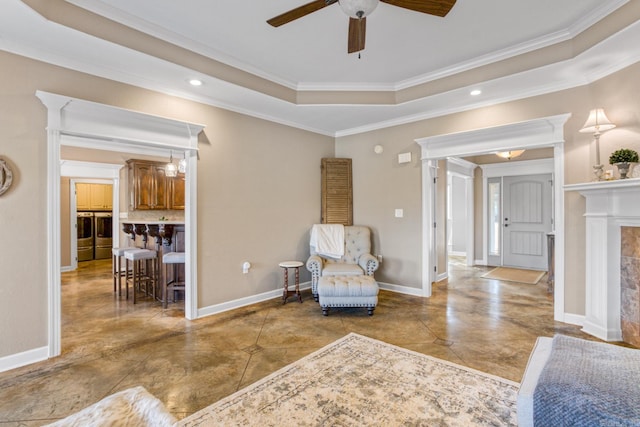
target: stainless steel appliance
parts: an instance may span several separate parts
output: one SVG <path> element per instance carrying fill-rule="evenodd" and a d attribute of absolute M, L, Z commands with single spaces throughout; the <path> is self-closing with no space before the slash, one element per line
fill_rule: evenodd
<path fill-rule="evenodd" d="M 94 260 L 94 212 L 77 212 L 77 260 L 81 261 Z"/>
<path fill-rule="evenodd" d="M 95 226 L 94 228 L 95 232 L 95 259 L 102 259 L 111 258 L 112 254 L 112 212 L 94 212 Z"/>

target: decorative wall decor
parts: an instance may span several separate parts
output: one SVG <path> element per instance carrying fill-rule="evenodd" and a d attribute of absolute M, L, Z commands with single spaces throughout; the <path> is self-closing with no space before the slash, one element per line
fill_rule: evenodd
<path fill-rule="evenodd" d="M 5 160 L 0 158 L 0 196 L 6 192 L 10 187 L 12 183 L 13 177 L 12 171 L 7 164 Z"/>

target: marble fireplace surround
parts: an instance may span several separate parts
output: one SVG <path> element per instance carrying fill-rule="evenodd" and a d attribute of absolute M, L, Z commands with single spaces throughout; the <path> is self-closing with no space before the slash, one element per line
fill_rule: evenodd
<path fill-rule="evenodd" d="M 585 222 L 586 226 L 586 257 L 585 262 L 586 296 L 585 316 L 583 331 L 606 341 L 624 341 L 635 346 L 640 346 L 639 282 L 640 272 L 640 178 L 568 185 L 564 186 L 565 191 L 578 191 L 586 200 Z"/>

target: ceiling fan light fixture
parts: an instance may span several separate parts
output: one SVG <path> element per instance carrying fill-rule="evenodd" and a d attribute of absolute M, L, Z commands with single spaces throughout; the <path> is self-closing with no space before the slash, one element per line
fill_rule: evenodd
<path fill-rule="evenodd" d="M 379 0 L 339 0 L 339 3 L 344 13 L 352 18 L 359 19 L 363 18 L 367 16 L 378 6 Z"/>

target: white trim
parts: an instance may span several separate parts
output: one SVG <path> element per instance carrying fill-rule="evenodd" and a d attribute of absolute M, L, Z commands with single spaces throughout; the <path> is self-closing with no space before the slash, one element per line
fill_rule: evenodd
<path fill-rule="evenodd" d="M 197 239 L 195 223 L 197 209 L 196 188 L 197 170 L 195 165 L 199 134 L 204 127 L 200 125 L 156 116 L 36 90 L 36 95 L 47 108 L 47 250 L 48 340 L 49 358 L 61 353 L 60 230 L 60 179 L 61 175 L 60 146 L 70 141 L 75 144 L 83 144 L 87 148 L 113 149 L 128 146 L 133 150 L 136 146 L 140 154 L 147 154 L 150 148 L 189 152 L 189 167 L 186 178 L 185 239 L 189 250 L 185 267 L 186 284 L 185 295 L 185 317 L 192 320 L 197 314 Z M 118 200 L 114 186 L 114 201 Z M 96 142 L 105 143 L 98 146 Z"/>
<path fill-rule="evenodd" d="M 466 228 L 467 232 L 465 245 L 466 251 L 463 255 L 466 257 L 466 266 L 473 266 L 475 255 L 475 199 L 474 185 L 475 179 L 474 172 L 478 165 L 460 158 L 447 157 L 447 174 L 457 176 L 463 179 L 465 184 L 466 208 L 465 219 L 466 217 Z M 454 255 L 453 251 L 448 251 L 449 254 Z"/>
<path fill-rule="evenodd" d="M 422 172 L 423 180 L 422 201 L 423 251 L 431 248 L 424 239 L 432 237 L 432 210 L 436 200 L 433 193 L 425 179 L 433 163 L 440 158 L 504 151 L 517 148 L 526 149 L 553 146 L 554 150 L 554 169 L 555 188 L 561 188 L 564 183 L 564 125 L 572 114 L 568 113 L 511 124 L 463 132 L 420 138 L 415 141 L 421 146 Z M 554 319 L 564 322 L 564 198 L 556 190 L 554 209 L 555 231 L 556 237 Z M 433 267 L 429 261 L 435 254 L 422 254 L 423 288 L 431 291 L 431 282 L 425 283 L 425 270 Z"/>
<path fill-rule="evenodd" d="M 415 288 L 402 285 L 399 285 L 382 282 L 377 282 L 380 289 L 386 290 L 392 292 L 420 297 L 423 296 L 422 290 L 419 288 Z"/>
<path fill-rule="evenodd" d="M 436 248 L 434 226 L 436 217 L 435 212 L 435 206 L 431 201 L 436 199 L 436 185 L 435 181 L 437 177 L 437 160 L 428 160 L 422 164 L 422 187 L 423 191 L 422 206 L 423 221 L 422 228 L 422 296 L 426 297 L 430 297 L 432 293 L 432 284 L 435 280 L 436 254 Z"/>
<path fill-rule="evenodd" d="M 415 140 L 422 148 L 422 159 L 441 159 L 449 157 L 463 157 L 471 155 L 485 154 L 516 149 L 527 149 L 549 147 L 558 142 L 564 142 L 564 135 L 563 126 L 570 116 L 570 113 L 503 125 L 455 133 L 445 134 L 421 138 Z"/>
<path fill-rule="evenodd" d="M 112 185 L 112 212 L 119 212 L 119 178 L 109 180 L 97 179 L 81 179 L 70 179 L 69 186 L 69 218 L 71 235 L 70 236 L 70 258 L 71 262 L 70 266 L 61 266 L 61 271 L 71 271 L 76 270 L 78 266 L 77 253 L 77 233 L 73 232 L 77 229 L 77 215 L 73 215 L 77 210 L 77 204 L 76 183 L 84 183 L 107 184 Z M 119 247 L 119 219 L 117 214 L 112 217 L 112 247 Z M 63 173 L 61 170 L 61 176 L 74 176 L 72 167 L 67 167 Z M 65 175 L 65 172 L 71 172 L 71 175 Z"/>
<path fill-rule="evenodd" d="M 209 306 L 198 309 L 197 314 L 198 318 L 217 314 L 265 301 L 276 298 L 282 298 L 282 289 L 276 289 L 270 291 L 229 301 L 222 303 Z M 311 289 L 311 281 L 308 282 L 300 283 L 299 288 L 301 290 Z"/>
<path fill-rule="evenodd" d="M 563 322 L 569 324 L 580 326 L 584 325 L 585 316 L 583 315 L 574 314 L 570 313 L 564 313 L 563 318 L 564 318 Z"/>
<path fill-rule="evenodd" d="M 0 372 L 3 372 L 45 360 L 48 358 L 49 348 L 45 346 L 6 356 L 0 358 Z"/>
<path fill-rule="evenodd" d="M 79 182 L 85 183 L 112 184 L 112 211 L 114 214 L 112 220 L 112 243 L 113 247 L 118 247 L 120 235 L 119 215 L 120 209 L 119 203 L 120 183 L 119 174 L 124 165 L 65 160 L 61 160 L 60 176 L 78 178 L 80 179 L 71 179 L 69 193 L 70 230 L 74 230 L 77 224 L 77 217 L 72 213 L 76 210 L 77 202 L 75 190 L 75 184 Z M 78 265 L 77 256 L 77 235 L 72 232 L 70 239 L 70 258 L 71 262 L 70 266 L 61 266 L 61 271 L 71 271 L 76 270 Z M 63 137 L 60 141 L 64 141 Z"/>
<path fill-rule="evenodd" d="M 539 174 L 554 174 L 554 159 L 537 159 L 539 160 L 516 161 L 516 160 L 508 162 L 479 165 L 483 171 L 483 177 L 488 178 L 510 176 L 532 175 Z"/>

